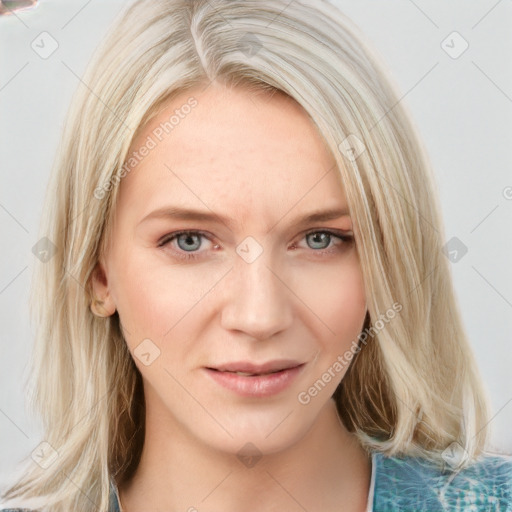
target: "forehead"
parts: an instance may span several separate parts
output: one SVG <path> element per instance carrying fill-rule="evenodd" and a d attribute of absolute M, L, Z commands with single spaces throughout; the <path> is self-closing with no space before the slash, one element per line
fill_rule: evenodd
<path fill-rule="evenodd" d="M 206 206 L 219 211 L 241 215 L 248 211 L 271 222 L 271 212 L 280 217 L 298 202 L 315 206 L 326 201 L 334 206 L 344 204 L 344 197 L 335 161 L 311 119 L 299 104 L 283 93 L 256 93 L 244 87 L 229 88 L 219 84 L 211 84 L 206 88 L 192 89 L 182 93 L 160 108 L 159 112 L 139 133 L 131 145 L 127 159 L 138 153 L 137 163 L 121 181 L 119 205 L 129 204 L 131 211 L 141 215 L 149 209 L 170 203 L 191 206 Z"/>

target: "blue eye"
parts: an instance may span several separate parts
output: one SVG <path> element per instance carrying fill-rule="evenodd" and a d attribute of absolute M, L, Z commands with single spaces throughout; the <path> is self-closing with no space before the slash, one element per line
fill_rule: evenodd
<path fill-rule="evenodd" d="M 211 241 L 207 233 L 195 230 L 189 230 L 172 233 L 167 235 L 158 243 L 158 247 L 163 247 L 167 245 L 175 245 L 172 250 L 176 258 L 187 260 L 193 260 L 202 257 L 204 251 L 198 251 L 203 245 L 203 239 Z M 341 252 L 354 242 L 353 235 L 346 234 L 329 230 L 319 230 L 317 229 L 304 234 L 302 240 L 306 240 L 307 246 L 315 256 L 325 256 L 335 252 Z M 297 244 L 294 244 L 292 248 L 297 249 Z"/>
<path fill-rule="evenodd" d="M 199 231 L 181 231 L 167 235 L 158 243 L 158 247 L 162 247 L 171 244 L 175 239 L 179 250 L 174 250 L 176 257 L 184 259 L 196 259 L 199 257 L 196 253 L 202 244 L 202 238 L 207 238 L 206 234 Z"/>
<path fill-rule="evenodd" d="M 313 249 L 323 249 L 327 248 L 330 244 L 332 236 L 332 234 L 327 232 L 322 232 L 318 231 L 318 232 L 309 233 L 305 236 L 308 241 L 308 245 Z M 311 241 L 313 244 L 313 246 L 310 245 Z M 320 246 L 316 245 L 319 244 Z"/>
<path fill-rule="evenodd" d="M 354 241 L 353 235 L 331 230 L 320 230 L 316 229 L 308 232 L 304 235 L 308 248 L 312 249 L 313 254 L 320 257 L 327 256 L 332 253 L 339 253 L 353 245 Z"/>
<path fill-rule="evenodd" d="M 177 243 L 179 248 L 185 251 L 193 251 L 197 250 L 201 246 L 201 242 L 200 235 L 193 233 L 182 233 L 176 237 Z"/>

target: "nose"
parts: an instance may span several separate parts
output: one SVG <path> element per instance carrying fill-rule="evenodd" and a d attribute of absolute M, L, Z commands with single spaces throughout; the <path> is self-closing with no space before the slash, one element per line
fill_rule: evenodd
<path fill-rule="evenodd" d="M 224 289 L 225 293 L 221 315 L 221 324 L 224 329 L 243 332 L 249 337 L 260 340 L 266 340 L 290 327 L 293 321 L 293 310 L 291 300 L 294 294 L 287 288 L 285 278 L 272 268 L 271 258 L 265 258 L 265 252 L 254 261 L 249 264 L 240 257 L 235 258 L 234 267 L 227 277 Z"/>

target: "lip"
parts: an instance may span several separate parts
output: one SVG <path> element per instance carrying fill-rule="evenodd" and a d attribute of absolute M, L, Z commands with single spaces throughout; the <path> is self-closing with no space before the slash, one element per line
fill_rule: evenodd
<path fill-rule="evenodd" d="M 256 364 L 249 362 L 235 362 L 219 365 L 215 367 L 205 367 L 204 370 L 210 378 L 223 387 L 242 396 L 257 397 L 267 397 L 275 395 L 285 390 L 302 370 L 306 364 L 298 361 L 286 360 L 277 360 L 261 364 Z M 233 372 L 240 372 L 252 374 L 253 375 L 241 375 Z"/>

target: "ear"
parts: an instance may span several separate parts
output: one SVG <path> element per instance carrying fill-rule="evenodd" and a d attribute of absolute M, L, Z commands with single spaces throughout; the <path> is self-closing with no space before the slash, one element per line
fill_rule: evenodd
<path fill-rule="evenodd" d="M 116 312 L 116 306 L 109 288 L 107 275 L 103 261 L 100 259 L 96 265 L 91 275 L 91 285 L 93 296 L 93 302 L 95 298 L 97 302 L 93 305 L 99 316 L 110 316 Z"/>

